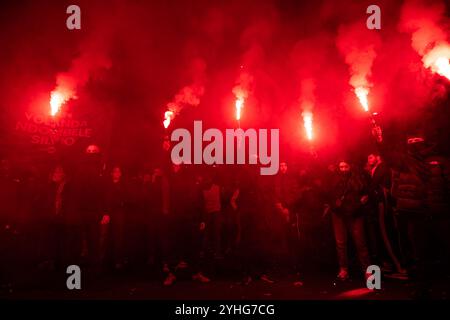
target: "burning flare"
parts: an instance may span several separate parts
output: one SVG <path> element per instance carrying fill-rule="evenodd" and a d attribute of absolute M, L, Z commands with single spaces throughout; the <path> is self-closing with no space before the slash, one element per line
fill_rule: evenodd
<path fill-rule="evenodd" d="M 204 93 L 204 89 L 203 85 L 199 84 L 194 84 L 187 86 L 183 87 L 175 96 L 173 100 L 166 104 L 167 110 L 164 114 L 164 118 L 163 125 L 167 129 L 171 122 L 175 117 L 176 115 L 180 114 L 181 110 L 186 106 L 199 106 L 201 97 Z"/>
<path fill-rule="evenodd" d="M 365 112 L 367 112 L 369 111 L 368 98 L 367 98 L 369 91 L 369 89 L 365 87 L 356 87 L 354 91 L 360 102 Z"/>
<path fill-rule="evenodd" d="M 242 114 L 242 110 L 244 107 L 246 97 L 247 99 L 248 94 L 246 90 L 239 86 L 237 86 L 233 89 L 233 93 L 235 94 L 236 99 L 235 104 L 236 116 L 236 120 L 239 122 L 241 118 Z"/>
<path fill-rule="evenodd" d="M 426 54 L 424 56 L 422 60 L 425 67 L 431 69 L 432 73 L 437 73 L 442 76 L 450 80 L 450 65 L 449 61 L 450 57 L 450 46 L 447 42 L 436 46 Z"/>
<path fill-rule="evenodd" d="M 164 127 L 166 130 L 169 126 L 171 122 L 171 121 L 174 117 L 174 112 L 170 111 L 166 111 L 164 114 L 165 121 L 164 119 L 163 123 Z"/>
<path fill-rule="evenodd" d="M 236 113 L 236 120 L 239 121 L 240 121 L 241 117 L 241 111 L 244 105 L 244 99 L 242 98 L 237 98 L 235 103 Z"/>
<path fill-rule="evenodd" d="M 313 138 L 313 115 L 312 113 L 308 111 L 304 111 L 302 114 L 304 125 L 305 130 L 307 138 L 307 139 L 311 141 Z"/>
<path fill-rule="evenodd" d="M 237 81 L 237 82 L 232 91 L 236 98 L 235 106 L 236 114 L 236 119 L 239 123 L 242 115 L 242 110 L 244 106 L 246 100 L 249 94 L 250 86 L 254 78 L 248 73 L 242 70 Z M 245 67 L 241 66 L 241 68 L 242 69 Z"/>
<path fill-rule="evenodd" d="M 50 103 L 50 114 L 51 116 L 55 116 L 60 110 L 62 105 L 68 100 L 69 100 L 69 97 L 61 92 L 56 90 L 55 90 L 51 92 Z"/>

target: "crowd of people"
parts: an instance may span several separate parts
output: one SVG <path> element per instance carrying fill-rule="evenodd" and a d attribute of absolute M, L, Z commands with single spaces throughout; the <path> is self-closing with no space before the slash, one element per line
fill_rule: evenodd
<path fill-rule="evenodd" d="M 18 264 L 28 264 L 47 271 L 60 270 L 75 264 L 95 273 L 110 271 L 119 272 L 138 266 L 153 267 L 164 286 L 173 285 L 181 273 L 203 283 L 214 281 L 218 270 L 232 260 L 239 265 L 232 272 L 245 285 L 257 279 L 270 283 L 275 282 L 274 273 L 294 275 L 294 285 L 299 285 L 308 272 L 320 272 L 330 266 L 336 268 L 338 281 L 347 281 L 351 275 L 365 279 L 367 267 L 373 264 L 380 266 L 384 276 L 415 282 L 424 291 L 429 287 L 431 268 L 448 271 L 450 246 L 449 167 L 446 159 L 433 153 L 422 137 L 410 137 L 404 153 L 386 146 L 380 128 L 373 131 L 379 147 L 369 155 L 365 166 L 359 166 L 348 159 L 341 159 L 325 168 L 301 167 L 295 169 L 288 161 L 281 161 L 278 175 L 262 177 L 255 165 L 198 167 L 161 162 L 147 165 L 134 175 L 127 174 L 119 164 L 105 169 L 98 146 L 89 145 L 77 169 L 70 172 L 60 163 L 52 168 L 47 181 L 39 181 L 33 173 L 19 179 L 8 160 L 2 160 L 0 176 L 0 283 L 10 283 L 10 271 Z"/>

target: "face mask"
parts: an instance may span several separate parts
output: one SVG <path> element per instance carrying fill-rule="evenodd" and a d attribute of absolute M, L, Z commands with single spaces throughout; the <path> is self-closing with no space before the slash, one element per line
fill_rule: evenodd
<path fill-rule="evenodd" d="M 423 156 L 426 154 L 427 150 L 424 143 L 422 142 L 419 142 L 415 143 L 409 143 L 407 147 L 408 153 L 414 156 Z"/>

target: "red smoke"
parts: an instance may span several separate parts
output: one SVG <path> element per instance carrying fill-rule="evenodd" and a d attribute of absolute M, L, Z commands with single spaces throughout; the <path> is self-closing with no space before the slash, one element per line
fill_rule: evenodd
<path fill-rule="evenodd" d="M 77 91 L 86 84 L 89 79 L 95 76 L 98 71 L 102 69 L 109 69 L 112 64 L 110 56 L 112 31 L 105 29 L 109 27 L 105 26 L 95 29 L 95 32 L 91 33 L 89 37 L 83 41 L 80 47 L 80 54 L 72 60 L 70 67 L 68 71 L 58 73 L 56 77 L 56 86 L 51 94 L 50 103 L 52 116 L 59 112 L 61 105 L 71 99 L 77 98 Z"/>
<path fill-rule="evenodd" d="M 349 83 L 354 89 L 354 91 L 365 111 L 369 111 L 368 99 L 368 95 L 372 86 L 370 79 L 372 72 L 372 67 L 377 54 L 377 50 L 380 44 L 380 40 L 376 31 L 368 30 L 365 26 L 363 21 L 359 21 L 350 25 L 345 25 L 340 27 L 337 42 L 337 46 L 349 67 L 350 77 Z"/>
<path fill-rule="evenodd" d="M 174 119 L 176 115 L 178 115 L 185 106 L 192 106 L 194 107 L 200 105 L 200 100 L 204 93 L 205 89 L 203 84 L 206 65 L 202 59 L 195 59 L 192 63 L 192 68 L 194 83 L 188 86 L 183 87 L 175 96 L 173 100 L 167 104 L 167 110 L 164 115 L 164 127 L 166 128 L 170 125 L 170 121 Z"/>
<path fill-rule="evenodd" d="M 450 66 L 449 62 L 450 56 L 450 45 L 448 41 L 449 20 L 445 15 L 445 6 L 443 2 L 408 1 L 403 5 L 401 13 L 401 20 L 399 26 L 401 31 L 411 33 L 411 42 L 412 46 L 421 57 L 425 67 L 431 69 L 432 73 L 437 73 L 445 77 L 450 80 Z"/>

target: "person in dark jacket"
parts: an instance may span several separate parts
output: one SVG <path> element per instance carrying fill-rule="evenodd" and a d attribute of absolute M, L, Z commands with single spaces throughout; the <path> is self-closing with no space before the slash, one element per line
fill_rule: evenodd
<path fill-rule="evenodd" d="M 111 173 L 111 179 L 105 184 L 103 216 L 101 222 L 101 242 L 100 246 L 102 259 L 106 257 L 107 245 L 111 240 L 112 256 L 116 270 L 122 270 L 124 267 L 126 262 L 125 255 L 125 240 L 126 206 L 128 199 L 127 189 L 122 177 L 122 169 L 118 166 L 113 166 Z"/>
<path fill-rule="evenodd" d="M 148 259 L 149 265 L 158 262 L 162 267 L 162 271 L 165 277 L 164 284 L 169 286 L 174 282 L 176 278 L 173 271 L 170 267 L 170 262 L 172 262 L 173 250 L 171 240 L 171 227 L 169 211 L 169 183 L 166 175 L 161 166 L 156 166 L 153 170 L 150 176 L 145 177 L 143 186 L 144 190 L 144 209 L 147 215 L 146 223 L 148 232 Z"/>
<path fill-rule="evenodd" d="M 262 179 L 256 171 L 256 168 L 246 167 L 242 175 L 237 183 L 237 189 L 233 201 L 236 206 L 239 222 L 239 231 L 236 251 L 238 260 L 242 264 L 241 268 L 244 276 L 242 283 L 244 285 L 250 284 L 253 280 L 258 279 L 271 285 L 274 281 L 268 275 L 271 263 L 273 263 L 273 257 L 269 253 L 270 230 L 269 217 L 273 198 L 267 189 L 263 190 L 261 180 Z"/>
<path fill-rule="evenodd" d="M 18 201 L 18 193 L 19 183 L 13 178 L 11 170 L 10 162 L 3 158 L 0 162 L 0 285 L 11 285 L 14 266 L 11 266 L 17 253 L 17 247 L 15 219 L 15 214 L 17 213 Z"/>
<path fill-rule="evenodd" d="M 300 191 L 299 212 L 299 226 L 301 254 L 304 258 L 302 262 L 303 269 L 308 271 L 315 270 L 319 265 L 323 266 L 330 265 L 335 262 L 331 258 L 335 252 L 333 233 L 331 227 L 331 220 L 329 216 L 323 216 L 324 204 L 327 200 L 327 196 L 322 177 L 315 172 L 308 172 L 304 174 L 299 182 Z"/>
<path fill-rule="evenodd" d="M 94 145 L 87 146 L 87 148 L 78 171 L 73 180 L 74 186 L 74 194 L 77 213 L 81 220 L 83 236 L 82 256 L 87 258 L 88 266 L 98 272 L 101 263 L 100 244 L 103 213 L 104 199 L 104 179 L 102 175 L 102 167 L 101 156 L 99 148 Z"/>
<path fill-rule="evenodd" d="M 202 224 L 204 231 L 203 252 L 206 256 L 216 258 L 222 258 L 222 247 L 221 243 L 222 239 L 222 223 L 223 219 L 222 214 L 222 199 L 223 191 L 222 187 L 218 182 L 217 177 L 211 174 L 206 177 L 203 182 L 202 195 L 203 204 L 202 217 Z"/>
<path fill-rule="evenodd" d="M 384 140 L 381 128 L 378 126 L 373 129 L 372 133 L 378 143 L 381 154 L 393 169 L 392 195 L 395 200 L 395 207 L 398 223 L 404 225 L 411 251 L 410 255 L 412 260 L 407 267 L 415 283 L 414 298 L 423 298 L 428 296 L 431 283 L 430 254 L 435 248 L 430 241 L 432 235 L 440 234 L 440 243 L 444 253 L 443 260 L 448 260 L 449 244 L 449 188 L 450 182 L 448 160 L 433 153 L 433 146 L 429 145 L 421 134 L 413 134 L 408 136 L 406 152 L 402 152 L 389 146 Z M 402 250 L 408 245 L 403 241 Z"/>
<path fill-rule="evenodd" d="M 347 235 L 349 232 L 355 244 L 359 262 L 364 274 L 370 264 L 369 259 L 369 255 L 366 243 L 364 228 L 363 206 L 368 202 L 367 186 L 359 173 L 354 169 L 352 169 L 348 161 L 340 161 L 338 167 L 339 172 L 336 178 L 331 191 L 330 208 L 332 211 L 332 220 L 336 244 L 339 266 L 339 271 L 337 278 L 343 281 L 349 279 L 348 262 L 348 239 Z"/>
<path fill-rule="evenodd" d="M 387 265 L 387 256 L 382 238 L 379 213 L 380 204 L 383 204 L 383 209 L 386 202 L 386 193 L 390 188 L 391 173 L 385 162 L 383 162 L 381 157 L 376 153 L 370 153 L 367 158 L 367 167 L 366 165 L 368 184 L 368 191 L 369 197 L 368 208 L 366 216 L 366 222 L 367 238 L 372 262 L 385 266 Z"/>
<path fill-rule="evenodd" d="M 286 161 L 281 161 L 278 174 L 274 178 L 274 198 L 275 212 L 281 220 L 281 229 L 282 235 L 281 240 L 282 250 L 287 249 L 288 264 L 293 266 L 293 271 L 299 274 L 301 261 L 305 257 L 301 257 L 300 238 L 299 219 L 298 204 L 300 196 L 300 191 L 298 181 L 295 175 L 288 169 L 288 165 Z"/>
<path fill-rule="evenodd" d="M 191 195 L 193 191 L 193 183 L 190 178 L 191 178 L 180 164 L 173 164 L 169 177 L 169 193 L 170 213 L 173 218 L 173 226 L 174 230 L 173 234 L 174 252 L 176 257 L 177 268 L 183 269 L 187 267 L 187 259 L 191 257 L 190 249 L 192 248 L 192 232 L 194 221 L 194 219 L 191 206 L 193 202 L 191 198 Z"/>
<path fill-rule="evenodd" d="M 0 230 L 8 229 L 8 228 L 13 226 L 16 221 L 16 215 L 18 204 L 18 195 L 19 185 L 18 180 L 14 179 L 11 173 L 11 169 L 10 162 L 3 158 L 0 162 L 0 205 Z"/>
<path fill-rule="evenodd" d="M 73 206 L 71 185 L 68 180 L 66 172 L 62 166 L 56 166 L 51 173 L 50 180 L 43 190 L 42 197 L 42 215 L 45 228 L 43 229 L 44 233 L 41 238 L 45 240 L 43 247 L 47 253 L 45 263 L 47 268 L 51 270 L 60 269 L 68 262 L 76 263 L 68 260 L 76 259 L 74 251 L 80 248 L 74 240 L 75 235 L 77 231 L 71 228 L 73 220 Z"/>
<path fill-rule="evenodd" d="M 170 234 L 175 265 L 173 274 L 168 277 L 165 282 L 166 286 L 172 284 L 176 277 L 175 272 L 179 270 L 182 275 L 182 271 L 188 269 L 192 271 L 192 279 L 205 283 L 210 281 L 200 270 L 199 258 L 200 228 L 208 227 L 205 225 L 201 225 L 201 210 L 198 205 L 199 190 L 192 175 L 189 174 L 181 164 L 172 164 L 172 169 L 169 178 L 169 212 L 171 223 L 171 234 Z"/>

